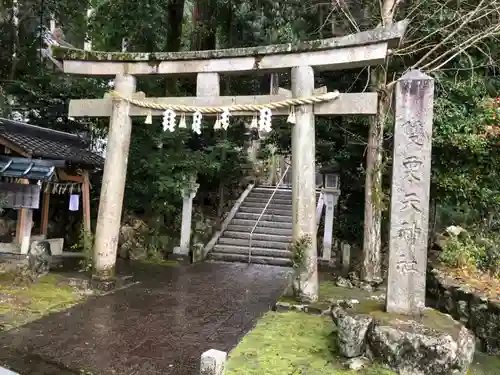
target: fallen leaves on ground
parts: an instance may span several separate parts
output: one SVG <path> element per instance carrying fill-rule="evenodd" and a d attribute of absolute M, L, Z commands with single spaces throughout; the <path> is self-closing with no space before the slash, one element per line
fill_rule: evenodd
<path fill-rule="evenodd" d="M 458 283 L 462 285 L 465 285 L 474 290 L 477 294 L 485 296 L 492 299 L 499 299 L 500 293 L 500 279 L 487 273 L 480 271 L 473 267 L 469 267 L 465 266 L 460 268 L 453 268 L 442 265 L 438 268 L 442 275 L 459 282 Z"/>

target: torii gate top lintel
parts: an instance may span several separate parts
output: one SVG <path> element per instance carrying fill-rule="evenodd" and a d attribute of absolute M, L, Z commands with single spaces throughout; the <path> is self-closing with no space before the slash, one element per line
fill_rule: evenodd
<path fill-rule="evenodd" d="M 144 53 L 87 51 L 59 46 L 51 46 L 51 53 L 53 58 L 62 62 L 64 73 L 86 75 L 113 75 L 125 73 L 135 75 L 161 74 L 165 75 L 209 72 L 228 73 L 241 73 L 251 71 L 278 71 L 301 65 L 308 65 L 320 70 L 335 70 L 379 64 L 386 60 L 387 49 L 396 47 L 402 39 L 408 23 L 407 21 L 401 21 L 388 28 L 379 28 L 341 37 L 302 42 L 254 47 L 201 51 L 165 52 Z"/>

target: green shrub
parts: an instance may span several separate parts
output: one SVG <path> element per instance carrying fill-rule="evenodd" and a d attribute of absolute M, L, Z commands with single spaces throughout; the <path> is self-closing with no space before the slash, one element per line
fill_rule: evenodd
<path fill-rule="evenodd" d="M 486 251 L 484 247 L 475 242 L 468 234 L 464 236 L 451 236 L 445 243 L 439 257 L 440 261 L 449 266 L 459 268 L 466 266 L 479 267 L 479 260 L 483 258 Z"/>
<path fill-rule="evenodd" d="M 500 277 L 500 235 L 496 234 L 490 234 L 490 237 L 484 237 L 478 238 L 477 242 L 483 246 L 485 250 L 478 262 L 478 267 L 483 270 L 487 271 L 493 276 Z"/>
<path fill-rule="evenodd" d="M 463 233 L 459 236 L 450 236 L 445 243 L 439 256 L 439 260 L 450 267 L 461 268 L 466 266 L 473 267 L 482 271 L 488 272 L 493 276 L 500 277 L 500 234 L 490 232 L 486 233 L 476 233 L 472 235 Z"/>

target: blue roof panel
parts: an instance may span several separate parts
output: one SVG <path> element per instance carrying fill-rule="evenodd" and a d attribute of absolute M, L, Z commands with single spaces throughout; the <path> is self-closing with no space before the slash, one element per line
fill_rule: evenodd
<path fill-rule="evenodd" d="M 51 179 L 55 172 L 56 166 L 64 166 L 64 161 L 53 161 L 33 159 L 21 158 L 15 157 L 11 158 L 3 156 L 0 156 L 0 176 L 18 178 L 24 178 L 32 180 L 39 180 L 46 181 Z"/>

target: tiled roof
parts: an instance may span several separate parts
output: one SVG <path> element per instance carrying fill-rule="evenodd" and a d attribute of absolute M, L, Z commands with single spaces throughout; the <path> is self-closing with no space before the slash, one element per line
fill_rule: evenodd
<path fill-rule="evenodd" d="M 100 156 L 88 150 L 88 144 L 81 137 L 68 133 L 53 130 L 15 121 L 0 118 L 0 137 L 14 144 L 23 150 L 32 157 L 38 158 L 64 160 L 69 163 L 100 167 L 104 164 L 104 159 Z"/>
<path fill-rule="evenodd" d="M 17 157 L 10 157 L 0 156 L 0 176 L 4 177 L 27 178 L 25 179 L 48 181 L 54 175 L 56 166 L 61 167 L 60 162 L 64 168 L 64 161 L 52 161 L 36 159 L 29 159 Z"/>

